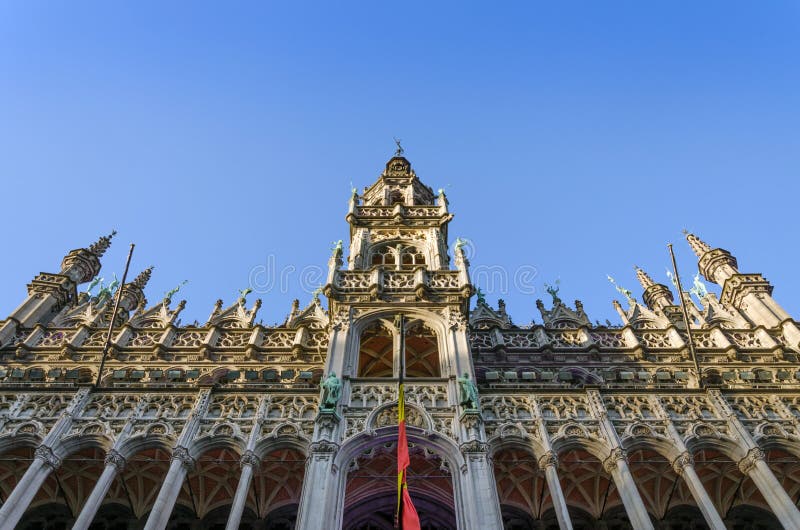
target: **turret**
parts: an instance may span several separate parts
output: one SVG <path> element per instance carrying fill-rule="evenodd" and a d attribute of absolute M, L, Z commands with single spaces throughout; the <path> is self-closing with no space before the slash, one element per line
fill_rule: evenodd
<path fill-rule="evenodd" d="M 116 231 L 106 236 L 101 237 L 87 248 L 76 249 L 69 252 L 64 258 L 59 273 L 39 273 L 28 286 L 28 296 L 17 309 L 13 311 L 0 328 L 0 344 L 5 343 L 21 327 L 27 328 L 39 323 L 46 323 L 59 311 L 66 306 L 77 303 L 77 286 L 92 279 L 101 269 L 100 258 L 109 247 Z"/>
<path fill-rule="evenodd" d="M 723 285 L 726 280 L 739 272 L 736 258 L 732 256 L 729 251 L 719 248 L 713 249 L 693 233 L 685 232 L 686 238 L 690 246 L 699 259 L 698 266 L 701 273 L 706 279 L 719 285 Z"/>
<path fill-rule="evenodd" d="M 648 308 L 654 311 L 662 311 L 668 307 L 673 306 L 674 300 L 672 293 L 668 287 L 662 284 L 655 283 L 649 275 L 643 270 L 637 266 L 634 266 L 637 278 L 644 289 L 643 295 L 643 299 Z"/>
<path fill-rule="evenodd" d="M 699 259 L 698 266 L 700 272 L 707 279 L 722 286 L 720 301 L 724 306 L 740 311 L 752 324 L 773 328 L 781 327 L 787 343 L 795 350 L 800 350 L 800 331 L 789 315 L 772 297 L 773 286 L 760 273 L 739 273 L 737 259 L 726 250 L 718 248 L 712 248 L 693 234 L 686 233 L 687 240 Z"/>

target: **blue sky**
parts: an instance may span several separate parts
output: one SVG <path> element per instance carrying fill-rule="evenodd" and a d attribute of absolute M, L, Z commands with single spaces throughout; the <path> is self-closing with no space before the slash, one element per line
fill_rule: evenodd
<path fill-rule="evenodd" d="M 742 272 L 761 272 L 775 285 L 775 298 L 797 317 L 800 312 L 796 207 L 800 161 L 800 3 L 786 1 L 754 2 L 319 2 L 23 2 L 0 3 L 0 178 L 5 226 L 0 313 L 7 314 L 25 297 L 25 286 L 39 271 L 56 272 L 64 254 L 115 228 L 120 233 L 104 261 L 104 275 L 122 271 L 129 241 L 137 244 L 131 272 L 156 265 L 147 293 L 152 303 L 185 278 L 183 321 L 205 320 L 218 297 L 229 303 L 265 267 L 279 271 L 259 313 L 265 324 L 283 320 L 295 296 L 305 305 L 326 264 L 332 241 L 347 238 L 346 210 L 351 181 L 358 189 L 374 181 L 393 151 L 392 136 L 400 137 L 420 178 L 435 189 L 445 187 L 455 216 L 449 234 L 474 241 L 473 267 L 537 271 L 522 293 L 510 286 L 482 284 L 490 303 L 504 297 L 516 323 L 541 322 L 534 300 L 547 297 L 542 284 L 559 279 L 564 300 L 582 299 L 591 319 L 619 321 L 610 303 L 617 295 L 606 279 L 608 273 L 641 297 L 632 268 L 637 263 L 662 282 L 669 259 L 665 243 L 675 241 L 683 276 L 688 282 L 697 265 L 680 232 L 685 227 L 737 255 Z"/>

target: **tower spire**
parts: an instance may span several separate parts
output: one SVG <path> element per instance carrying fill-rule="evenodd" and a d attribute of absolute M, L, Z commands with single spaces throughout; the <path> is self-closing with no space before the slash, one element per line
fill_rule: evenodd
<path fill-rule="evenodd" d="M 150 266 L 142 271 L 133 281 L 132 284 L 142 290 L 143 290 L 149 281 L 150 277 L 151 277 L 154 266 Z"/>
<path fill-rule="evenodd" d="M 116 230 L 113 230 L 109 235 L 105 236 L 101 236 L 98 240 L 88 247 L 89 252 L 90 252 L 100 259 L 103 255 L 110 246 L 112 238 L 117 234 Z"/>
<path fill-rule="evenodd" d="M 636 271 L 636 275 L 638 280 L 644 289 L 648 288 L 655 284 L 654 280 L 643 270 L 634 264 L 634 270 Z"/>
<path fill-rule="evenodd" d="M 683 231 L 690 246 L 698 258 L 702 258 L 705 253 L 711 251 L 711 247 L 706 243 L 700 239 L 700 238 L 684 229 Z"/>

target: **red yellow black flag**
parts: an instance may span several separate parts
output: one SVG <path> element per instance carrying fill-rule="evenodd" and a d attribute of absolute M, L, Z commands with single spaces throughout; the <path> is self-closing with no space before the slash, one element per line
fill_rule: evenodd
<path fill-rule="evenodd" d="M 406 431 L 404 397 L 404 384 L 403 380 L 404 372 L 405 342 L 404 317 L 400 316 L 400 366 L 398 396 L 398 436 L 397 449 L 398 473 L 397 482 L 398 488 L 396 514 L 397 527 L 401 530 L 421 530 L 419 518 L 408 491 L 406 472 L 410 461 Z"/>

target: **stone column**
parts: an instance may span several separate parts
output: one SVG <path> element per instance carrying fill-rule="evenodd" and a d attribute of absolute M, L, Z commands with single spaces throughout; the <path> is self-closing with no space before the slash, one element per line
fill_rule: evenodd
<path fill-rule="evenodd" d="M 776 478 L 764 460 L 764 453 L 753 439 L 751 433 L 741 422 L 720 391 L 715 389 L 708 392 L 712 402 L 723 417 L 726 417 L 731 432 L 735 434 L 746 452 L 746 456 L 739 461 L 738 466 L 741 472 L 751 478 L 777 517 L 785 528 L 800 528 L 800 512 Z"/>
<path fill-rule="evenodd" d="M 653 530 L 653 525 L 648 514 L 629 469 L 624 451 L 621 445 L 615 428 L 609 418 L 601 394 L 596 390 L 587 390 L 588 401 L 599 421 L 600 431 L 611 448 L 610 454 L 603 462 L 604 469 L 611 475 L 623 501 L 624 506 L 634 528 L 638 530 Z"/>
<path fill-rule="evenodd" d="M 568 511 L 568 507 L 563 494 L 557 472 L 558 464 L 557 457 L 554 452 L 549 451 L 538 460 L 539 467 L 545 471 L 545 477 L 551 497 L 559 526 L 560 530 L 572 530 L 571 520 Z"/>
<path fill-rule="evenodd" d="M 126 464 L 125 458 L 115 450 L 111 449 L 105 459 L 105 467 L 100 477 L 97 481 L 91 493 L 74 524 L 71 530 L 85 530 L 90 526 L 108 491 L 117 475 L 122 472 Z"/>
<path fill-rule="evenodd" d="M 695 470 L 693 460 L 691 456 L 688 452 L 684 452 L 672 462 L 672 467 L 677 474 L 684 479 L 697 505 L 709 526 L 713 530 L 727 530 L 724 523 Z"/>
<path fill-rule="evenodd" d="M 37 448 L 34 460 L 0 509 L 0 529 L 13 529 L 20 520 L 43 483 L 51 473 L 61 465 L 61 459 L 55 455 L 49 447 L 42 445 Z"/>
<path fill-rule="evenodd" d="M 167 524 L 187 473 L 194 468 L 195 463 L 193 458 L 188 454 L 188 450 L 181 446 L 174 448 L 169 470 L 143 530 L 163 530 Z"/>
<path fill-rule="evenodd" d="M 764 453 L 758 446 L 749 450 L 746 455 L 738 464 L 740 471 L 751 478 L 769 505 L 775 515 L 785 528 L 800 528 L 800 512 L 770 469 L 764 459 Z"/>
<path fill-rule="evenodd" d="M 242 456 L 240 461 L 242 470 L 235 494 L 230 514 L 226 526 L 226 530 L 234 530 L 238 529 L 246 503 L 254 468 L 260 466 L 260 460 L 252 450 L 247 450 Z"/>
<path fill-rule="evenodd" d="M 296 530 L 327 530 L 335 526 L 332 522 L 338 518 L 341 526 L 341 507 L 334 505 L 338 499 L 334 460 L 338 445 L 332 442 L 322 440 L 311 444 L 309 456 L 306 460 L 306 464 L 301 499 L 296 526 Z"/>
<path fill-rule="evenodd" d="M 461 475 L 462 485 L 462 495 L 460 502 L 467 504 L 465 512 L 467 516 L 464 527 L 465 530 L 481 530 L 499 528 L 503 527 L 496 482 L 494 477 L 492 461 L 488 454 L 488 448 L 487 444 L 474 440 L 461 445 L 461 450 L 464 456 L 466 471 Z"/>
<path fill-rule="evenodd" d="M 638 530 L 654 530 L 653 525 L 628 467 L 625 454 L 621 448 L 617 447 L 611 451 L 611 454 L 604 460 L 603 465 L 604 469 L 611 475 L 620 494 L 624 507 L 633 527 Z"/>

